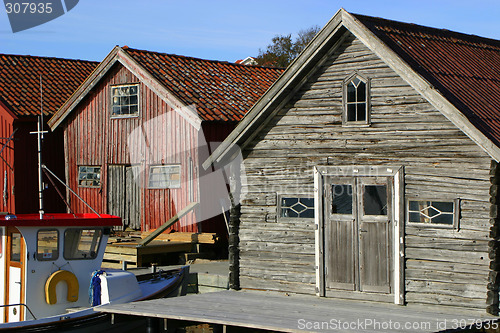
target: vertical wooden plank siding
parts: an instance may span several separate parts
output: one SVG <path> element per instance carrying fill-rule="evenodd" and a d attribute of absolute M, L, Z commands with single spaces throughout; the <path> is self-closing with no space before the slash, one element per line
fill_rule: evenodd
<path fill-rule="evenodd" d="M 198 163 L 197 148 L 198 132 L 176 112 L 142 83 L 129 71 L 121 65 L 116 65 L 80 104 L 67 121 L 65 128 L 67 170 L 70 186 L 95 209 L 100 212 L 107 212 L 108 174 L 108 165 L 118 165 L 140 167 L 144 173 L 139 178 L 141 210 L 141 229 L 145 231 L 158 227 L 190 202 L 187 184 L 190 156 Z M 112 119 L 110 115 L 110 85 L 139 83 L 139 117 Z M 181 164 L 181 189 L 147 189 L 149 165 Z M 101 188 L 78 187 L 78 165 L 101 166 Z M 134 147 L 146 152 L 140 162 L 130 160 L 128 142 L 129 134 L 141 127 L 148 147 Z M 171 228 L 179 231 L 197 231 L 196 217 L 193 211 Z M 84 204 L 72 198 L 71 205 L 78 212 L 88 211 Z M 196 192 L 194 198 L 198 197 Z"/>
<path fill-rule="evenodd" d="M 241 207 L 240 234 L 240 279 L 242 288 L 266 289 L 315 294 L 315 268 L 314 221 L 310 219 L 281 219 L 277 210 L 277 196 L 281 194 L 291 196 L 302 194 L 313 196 L 313 167 L 317 165 L 404 165 L 405 198 L 444 200 L 460 199 L 460 225 L 458 230 L 406 225 L 405 252 L 406 258 L 405 283 L 406 300 L 410 303 L 439 304 L 484 309 L 488 282 L 489 198 L 489 177 L 490 157 L 359 41 L 351 35 L 310 78 L 288 104 L 278 113 L 245 151 L 246 179 L 242 185 L 247 194 Z M 371 125 L 367 127 L 342 127 L 342 81 L 356 71 L 371 82 Z M 373 296 L 339 291 L 338 296 L 368 299 Z"/>
<path fill-rule="evenodd" d="M 0 211 L 5 212 L 10 212 L 15 213 L 15 203 L 14 180 L 14 141 L 10 141 L 2 151 L 0 162 L 0 189 L 1 193 L 0 198 Z M 13 124 L 14 120 L 12 115 L 4 107 L 0 102 L 0 137 L 3 138 L 9 138 L 13 131 Z M 7 139 L 2 139 L 0 147 L 1 147 L 6 143 Z"/>

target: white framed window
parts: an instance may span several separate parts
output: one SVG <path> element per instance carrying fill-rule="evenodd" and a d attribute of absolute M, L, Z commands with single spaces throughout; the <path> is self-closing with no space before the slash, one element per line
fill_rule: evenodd
<path fill-rule="evenodd" d="M 98 250 L 103 232 L 102 229 L 87 229 L 67 228 L 64 233 L 64 244 L 63 257 L 67 260 L 91 260 L 97 258 Z"/>
<path fill-rule="evenodd" d="M 101 166 L 78 166 L 78 187 L 101 187 Z"/>
<path fill-rule="evenodd" d="M 154 189 L 181 188 L 181 165 L 157 165 L 155 166 L 150 166 L 149 172 L 149 176 L 148 187 Z"/>
<path fill-rule="evenodd" d="M 38 231 L 37 236 L 37 249 L 36 256 L 37 260 L 42 261 L 54 261 L 58 259 L 59 255 L 59 233 L 57 230 L 49 229 L 43 229 Z"/>
<path fill-rule="evenodd" d="M 284 195 L 278 195 L 278 218 L 281 219 L 293 218 L 310 219 L 314 219 L 314 200 L 313 196 L 301 195 Z"/>
<path fill-rule="evenodd" d="M 408 224 L 413 224 L 427 227 L 450 228 L 457 229 L 459 221 L 459 199 L 449 200 L 436 200 L 414 199 L 407 199 L 407 220 Z"/>
<path fill-rule="evenodd" d="M 357 74 L 353 74 L 343 81 L 343 115 L 342 119 L 343 125 L 349 126 L 370 125 L 370 81 Z"/>
<path fill-rule="evenodd" d="M 128 117 L 134 117 L 139 115 L 139 84 L 130 84 L 128 85 L 119 85 L 111 87 L 111 115 L 113 118 Z"/>

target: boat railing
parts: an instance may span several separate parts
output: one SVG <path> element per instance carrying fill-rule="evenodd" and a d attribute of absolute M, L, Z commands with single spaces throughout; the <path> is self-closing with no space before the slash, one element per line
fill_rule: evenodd
<path fill-rule="evenodd" d="M 19 304 L 14 304 L 0 305 L 0 308 L 3 308 L 15 306 L 22 306 L 26 308 L 29 312 L 35 321 L 37 319 L 32 312 L 27 304 L 21 303 L 17 303 Z"/>

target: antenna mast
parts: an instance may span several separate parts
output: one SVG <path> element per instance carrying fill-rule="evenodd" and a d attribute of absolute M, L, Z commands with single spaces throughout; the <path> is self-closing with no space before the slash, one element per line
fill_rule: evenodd
<path fill-rule="evenodd" d="M 37 134 L 38 148 L 38 182 L 39 204 L 39 209 L 40 219 L 43 219 L 44 210 L 43 201 L 43 181 L 42 177 L 43 173 L 42 168 L 42 148 L 43 134 L 48 132 L 43 130 L 43 92 L 42 79 L 42 75 L 40 75 L 40 116 L 38 117 L 37 130 L 36 132 L 30 132 L 30 134 Z"/>

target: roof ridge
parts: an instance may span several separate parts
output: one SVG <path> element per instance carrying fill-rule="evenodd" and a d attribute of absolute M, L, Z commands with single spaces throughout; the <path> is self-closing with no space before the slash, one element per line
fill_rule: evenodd
<path fill-rule="evenodd" d="M 220 60 L 206 59 L 190 56 L 181 55 L 170 53 L 155 51 L 140 49 L 133 48 L 128 46 L 121 47 L 125 52 L 132 51 L 136 51 L 141 52 L 152 53 L 167 56 L 192 60 L 199 61 L 229 65 L 244 68 L 252 67 L 276 70 L 283 70 L 284 68 L 279 67 L 275 67 L 256 65 L 246 65 L 233 62 L 225 61 Z"/>
<path fill-rule="evenodd" d="M 0 53 L 0 56 L 15 57 L 31 58 L 44 59 L 48 59 L 61 60 L 79 62 L 96 63 L 100 63 L 100 61 L 87 60 L 83 59 L 63 58 L 51 56 L 46 56 L 30 55 L 14 54 Z"/>
<path fill-rule="evenodd" d="M 495 39 L 471 34 L 464 33 L 442 28 L 437 28 L 414 23 L 410 23 L 394 20 L 379 17 L 367 16 L 367 15 L 351 13 L 354 17 L 362 21 L 364 25 L 368 20 L 372 23 L 382 22 L 394 26 L 399 26 L 407 28 L 420 32 L 430 32 L 435 34 L 444 32 L 449 35 L 453 37 L 475 43 L 482 42 L 486 44 L 493 44 L 497 47 L 500 47 L 500 40 Z"/>

